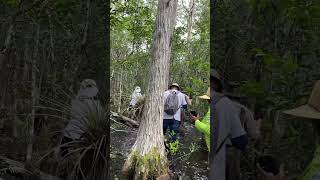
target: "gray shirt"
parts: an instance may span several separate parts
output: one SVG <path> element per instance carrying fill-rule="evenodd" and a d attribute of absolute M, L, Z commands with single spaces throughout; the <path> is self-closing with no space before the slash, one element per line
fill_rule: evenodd
<path fill-rule="evenodd" d="M 86 130 L 87 125 L 88 121 L 88 115 L 89 113 L 93 113 L 97 111 L 102 110 L 99 101 L 91 99 L 85 98 L 77 98 L 73 100 L 72 99 L 71 108 L 71 118 L 68 124 L 64 130 L 64 136 L 68 137 L 72 139 L 79 139 L 83 135 Z"/>
<path fill-rule="evenodd" d="M 168 90 L 164 92 L 164 102 L 166 99 L 172 91 L 175 91 L 177 94 L 179 102 L 180 107 L 176 112 L 174 115 L 170 115 L 165 112 L 164 111 L 163 118 L 164 119 L 174 119 L 178 121 L 181 121 L 181 107 L 185 105 L 187 105 L 186 99 L 185 98 L 185 94 L 184 94 L 177 90 Z"/>
<path fill-rule="evenodd" d="M 219 122 L 219 128 L 218 132 L 219 132 L 217 145 L 218 144 L 219 146 L 227 136 L 230 135 L 230 138 L 234 138 L 246 134 L 246 133 L 242 126 L 240 121 L 239 110 L 232 101 L 228 98 L 222 98 L 216 105 L 216 109 Z M 213 171 L 214 179 L 221 180 L 225 180 L 226 170 L 226 144 L 231 144 L 231 143 L 230 139 L 229 139 L 225 141 L 220 150 L 213 161 L 213 167 L 214 167 Z"/>

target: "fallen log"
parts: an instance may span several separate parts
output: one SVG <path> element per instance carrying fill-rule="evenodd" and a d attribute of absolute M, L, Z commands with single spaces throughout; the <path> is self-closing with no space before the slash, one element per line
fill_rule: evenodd
<path fill-rule="evenodd" d="M 124 116 L 117 113 L 111 111 L 111 116 L 116 117 L 114 118 L 118 118 L 128 123 L 129 123 L 135 127 L 139 127 L 139 123 L 136 121 Z"/>

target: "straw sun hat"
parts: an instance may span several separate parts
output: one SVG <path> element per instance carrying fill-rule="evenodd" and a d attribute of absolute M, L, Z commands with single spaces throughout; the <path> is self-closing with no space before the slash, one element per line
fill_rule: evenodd
<path fill-rule="evenodd" d="M 201 99 L 210 100 L 210 87 L 209 87 L 206 93 L 207 94 L 205 94 L 201 96 L 198 97 Z"/>
<path fill-rule="evenodd" d="M 318 80 L 315 85 L 310 96 L 307 104 L 301 106 L 294 109 L 284 111 L 285 114 L 293 115 L 294 116 L 307 118 L 312 119 L 320 119 L 320 80 Z"/>

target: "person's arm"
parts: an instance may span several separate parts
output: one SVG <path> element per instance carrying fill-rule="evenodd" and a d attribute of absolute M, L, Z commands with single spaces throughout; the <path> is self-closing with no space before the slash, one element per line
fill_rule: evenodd
<path fill-rule="evenodd" d="M 211 134 L 210 133 L 210 125 L 208 122 L 207 124 L 205 120 L 200 121 L 199 115 L 195 116 L 191 115 L 193 116 L 191 117 L 194 122 L 195 122 L 195 126 L 198 131 L 207 135 Z M 205 116 L 204 118 L 206 118 Z"/>
<path fill-rule="evenodd" d="M 248 143 L 248 137 L 244 129 L 241 124 L 240 118 L 240 114 L 239 114 L 234 106 L 230 106 L 229 113 L 228 112 L 230 123 L 230 127 L 231 141 L 233 146 L 243 151 Z"/>
<path fill-rule="evenodd" d="M 207 135 L 210 134 L 210 125 L 206 123 L 201 122 L 200 120 L 196 120 L 195 122 L 195 126 L 198 131 Z"/>
<path fill-rule="evenodd" d="M 248 138 L 247 134 L 243 134 L 245 135 L 242 135 L 238 137 L 233 138 L 231 139 L 232 145 L 239 149 L 243 151 L 248 143 Z"/>
<path fill-rule="evenodd" d="M 189 106 L 191 105 L 191 100 L 189 96 L 187 94 L 185 97 L 186 101 Z"/>
<path fill-rule="evenodd" d="M 181 98 L 181 104 L 183 109 L 187 109 L 188 105 L 186 101 L 185 96 L 186 95 L 182 94 L 183 96 Z"/>

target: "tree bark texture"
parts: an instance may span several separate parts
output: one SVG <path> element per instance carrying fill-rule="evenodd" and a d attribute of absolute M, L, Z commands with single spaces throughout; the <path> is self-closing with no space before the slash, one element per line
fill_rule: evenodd
<path fill-rule="evenodd" d="M 163 133 L 163 94 L 167 87 L 169 76 L 169 69 L 171 53 L 171 40 L 176 20 L 177 0 L 158 0 L 158 12 L 156 20 L 156 24 L 152 52 L 152 58 L 150 70 L 149 83 L 147 89 L 148 95 L 147 93 L 143 114 L 136 141 L 133 146 L 132 151 L 124 165 L 123 170 L 124 175 L 127 176 L 133 175 L 134 179 L 146 179 L 158 177 L 164 174 L 167 174 L 167 162 L 165 152 Z M 142 161 L 143 159 L 147 159 L 147 161 Z M 151 167 L 147 165 L 152 165 Z"/>
<path fill-rule="evenodd" d="M 32 90 L 31 94 L 32 100 L 32 107 L 31 116 L 29 120 L 29 140 L 28 144 L 27 149 L 26 163 L 29 164 L 31 163 L 33 147 L 34 129 L 34 124 L 35 114 L 36 108 L 35 110 L 36 102 L 36 93 L 37 89 L 36 84 L 36 64 L 38 57 L 39 38 L 40 34 L 40 26 L 38 23 L 37 27 L 36 36 L 36 40 L 35 44 L 34 53 L 32 60 Z"/>

